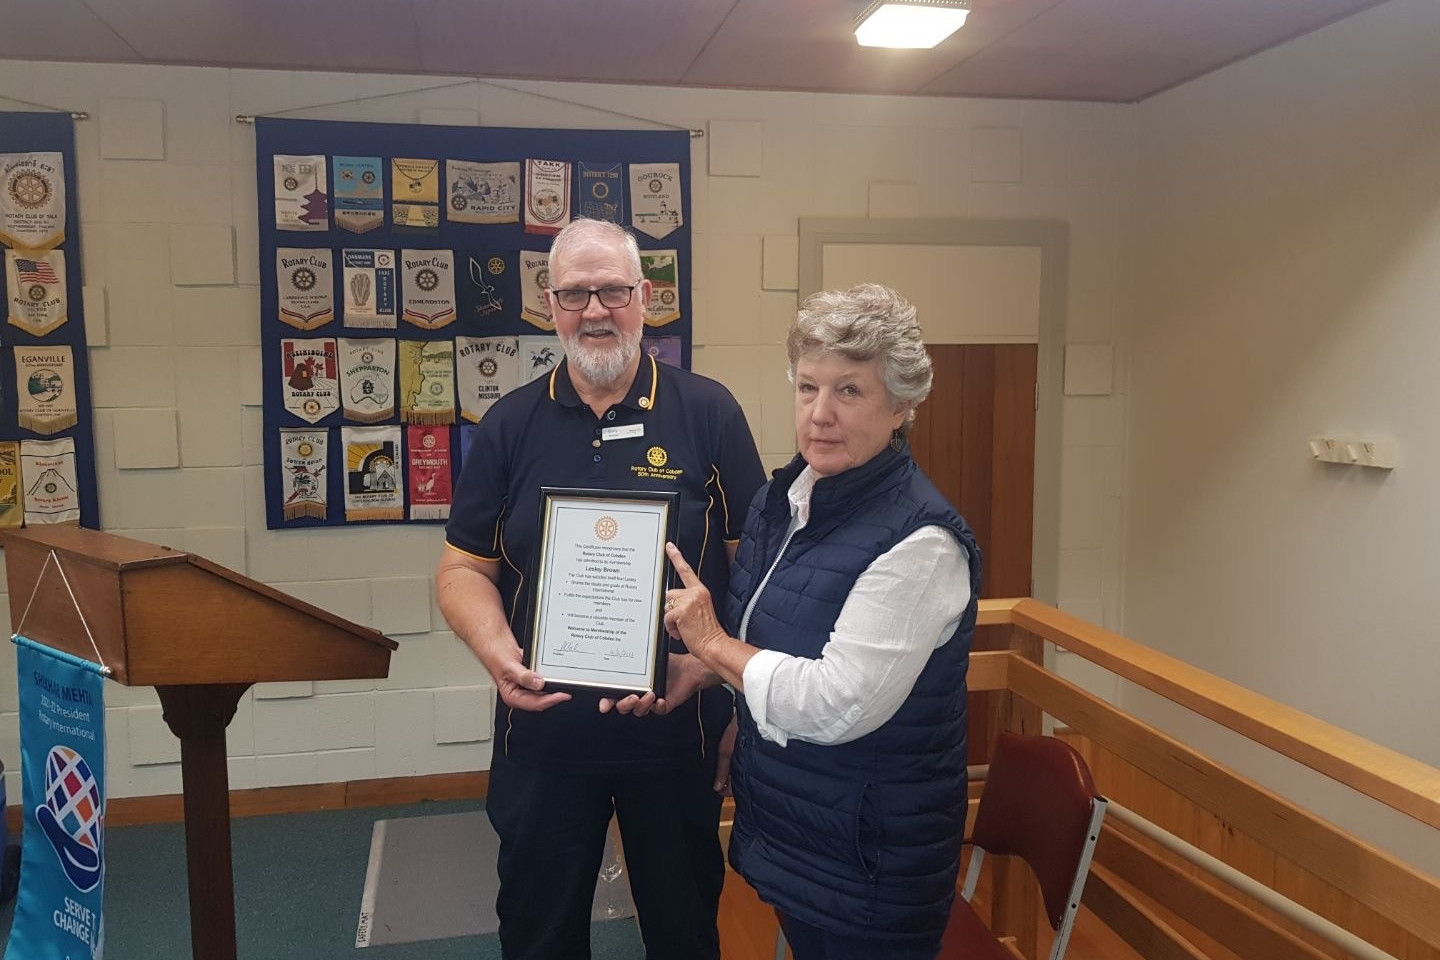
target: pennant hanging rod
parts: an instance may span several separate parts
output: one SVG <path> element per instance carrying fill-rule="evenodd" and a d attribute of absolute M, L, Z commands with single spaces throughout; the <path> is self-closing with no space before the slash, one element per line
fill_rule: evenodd
<path fill-rule="evenodd" d="M 30 101 L 6 95 L 0 94 L 0 100 L 16 103 L 58 113 L 68 113 L 73 120 L 80 121 L 88 120 L 90 116 L 87 112 L 70 110 L 50 105 Z"/>
<path fill-rule="evenodd" d="M 705 137 L 704 130 L 614 110 L 478 78 L 470 78 L 461 81 L 298 107 L 261 114 L 237 114 L 234 119 L 237 123 L 250 125 L 254 123 L 257 116 L 276 117 L 288 114 L 336 106 L 344 106 L 390 98 L 472 85 L 481 85 L 537 98 L 569 106 L 579 107 L 605 114 L 649 124 L 688 131 L 692 139 Z"/>

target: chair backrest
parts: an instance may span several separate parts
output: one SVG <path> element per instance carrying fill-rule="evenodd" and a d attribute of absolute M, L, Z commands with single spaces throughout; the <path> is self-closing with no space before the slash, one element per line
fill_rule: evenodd
<path fill-rule="evenodd" d="M 1085 760 L 1071 745 L 1052 737 L 1000 733 L 981 795 L 972 843 L 991 854 L 1018 855 L 1028 863 L 1039 881 L 1050 926 L 1058 931 L 1066 918 L 1072 896 L 1078 897 L 1077 880 L 1083 882 L 1105 800 L 1097 794 Z"/>

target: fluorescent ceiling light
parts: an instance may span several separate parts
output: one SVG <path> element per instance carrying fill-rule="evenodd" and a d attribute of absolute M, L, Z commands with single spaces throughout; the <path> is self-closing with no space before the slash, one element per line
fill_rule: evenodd
<path fill-rule="evenodd" d="M 969 0 L 878 0 L 869 4 L 856 21 L 855 35 L 859 44 L 865 46 L 916 49 L 932 48 L 963 26 L 969 12 Z"/>

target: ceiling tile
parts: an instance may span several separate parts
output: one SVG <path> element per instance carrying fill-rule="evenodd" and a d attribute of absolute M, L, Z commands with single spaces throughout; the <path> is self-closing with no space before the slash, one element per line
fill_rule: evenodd
<path fill-rule="evenodd" d="M 150 62 L 159 62 L 358 71 L 382 70 L 414 72 L 419 70 L 418 46 L 409 4 L 395 0 L 315 0 L 303 4 L 288 0 L 86 0 L 90 8 L 103 18 Z"/>
<path fill-rule="evenodd" d="M 0 57 L 67 60 L 139 60 L 137 54 L 80 0 L 0 0 Z"/>
<path fill-rule="evenodd" d="M 1382 1 L 1378 0 L 1308 0 L 1304 3 L 1259 4 L 1251 0 L 1210 0 L 1188 3 L 1147 0 L 1072 0 L 1054 5 L 1015 30 L 998 43 L 976 53 L 924 87 L 925 93 L 959 96 L 1002 96 L 1080 100 L 1135 101 Z"/>
<path fill-rule="evenodd" d="M 607 0 L 600 2 L 549 0 L 478 3 L 473 0 L 411 0 L 425 71 L 498 77 L 673 83 L 680 81 L 692 59 L 704 46 L 732 6 L 735 0 Z"/>
<path fill-rule="evenodd" d="M 854 19 L 865 4 L 859 0 L 737 0 L 735 9 L 683 79 L 691 84 L 810 90 L 885 93 L 914 93 L 961 61 L 1003 38 L 1008 32 L 1062 0 L 976 0 L 967 25 L 931 50 L 896 50 L 860 47 L 853 36 Z"/>

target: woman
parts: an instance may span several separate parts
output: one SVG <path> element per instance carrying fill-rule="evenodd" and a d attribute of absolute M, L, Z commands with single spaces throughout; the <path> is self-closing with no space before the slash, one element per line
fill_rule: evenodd
<path fill-rule="evenodd" d="M 787 339 L 799 455 L 756 495 L 745 524 L 722 619 L 677 550 L 667 548 L 685 587 L 668 593 L 666 627 L 700 660 L 740 692 L 739 731 L 731 772 L 737 806 L 729 861 L 776 910 L 796 960 L 932 960 L 939 948 L 955 886 L 966 807 L 966 673 L 981 572 L 973 533 L 912 461 L 903 438 L 931 385 L 931 367 L 911 305 L 889 288 L 868 284 L 807 298 Z"/>

